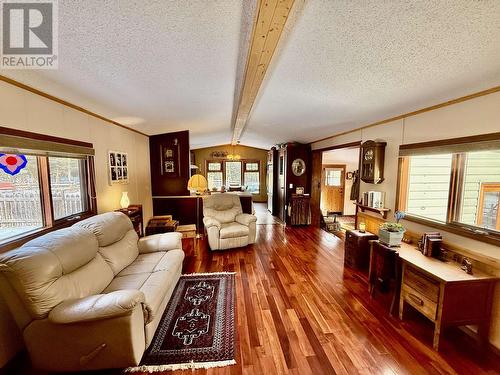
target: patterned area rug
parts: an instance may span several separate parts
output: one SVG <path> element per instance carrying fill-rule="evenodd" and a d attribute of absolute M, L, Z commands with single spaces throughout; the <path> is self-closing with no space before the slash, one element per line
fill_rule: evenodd
<path fill-rule="evenodd" d="M 142 359 L 140 366 L 126 369 L 127 372 L 141 371 L 146 372 L 219 367 L 235 364 L 235 325 L 234 302 L 235 296 L 234 273 L 210 273 L 208 274 L 194 274 L 181 276 L 162 318 L 151 344 Z"/>

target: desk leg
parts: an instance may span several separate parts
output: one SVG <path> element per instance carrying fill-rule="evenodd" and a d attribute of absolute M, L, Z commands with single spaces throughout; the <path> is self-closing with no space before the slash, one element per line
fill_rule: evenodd
<path fill-rule="evenodd" d="M 402 295 L 400 296 L 399 305 L 399 319 L 402 320 L 403 320 L 404 303 L 404 299 Z"/>
<path fill-rule="evenodd" d="M 373 295 L 375 286 L 375 282 L 376 281 L 372 280 L 373 276 L 373 270 L 375 266 L 375 261 L 373 253 L 374 253 L 373 249 L 373 245 L 374 244 L 370 243 L 370 259 L 369 264 L 368 283 L 368 288 L 371 298 Z"/>
<path fill-rule="evenodd" d="M 433 342 L 433 346 L 434 350 L 438 351 L 439 349 L 439 343 L 441 332 L 441 325 L 439 321 L 436 321 L 435 324 Z"/>

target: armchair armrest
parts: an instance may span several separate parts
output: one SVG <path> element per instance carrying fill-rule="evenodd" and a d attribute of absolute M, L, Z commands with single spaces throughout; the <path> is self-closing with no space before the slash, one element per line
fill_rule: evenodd
<path fill-rule="evenodd" d="M 111 318 L 130 314 L 137 306 L 141 306 L 146 324 L 153 320 L 151 308 L 145 302 L 145 297 L 143 293 L 137 290 L 121 290 L 105 294 L 95 295 L 63 302 L 58 305 L 50 312 L 48 317 L 51 322 L 61 324 L 66 324 L 80 322 L 86 322 Z"/>
<path fill-rule="evenodd" d="M 243 225 L 248 226 L 253 222 L 256 222 L 257 218 L 256 216 L 248 214 L 243 213 L 241 214 L 236 215 L 235 219 L 236 221 L 237 222 Z"/>
<path fill-rule="evenodd" d="M 152 235 L 140 238 L 138 243 L 139 253 L 148 253 L 160 251 L 167 251 L 177 249 L 182 249 L 182 234 L 177 232 L 171 232 L 165 233 Z"/>
<path fill-rule="evenodd" d="M 221 224 L 219 221 L 212 217 L 207 216 L 203 218 L 203 222 L 206 229 L 207 229 L 214 226 L 218 228 L 219 229 L 221 228 Z"/>

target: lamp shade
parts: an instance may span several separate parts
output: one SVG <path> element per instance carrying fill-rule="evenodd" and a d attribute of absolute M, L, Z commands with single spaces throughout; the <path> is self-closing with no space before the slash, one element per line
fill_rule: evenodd
<path fill-rule="evenodd" d="M 191 191 L 196 190 L 194 191 L 200 192 L 204 191 L 208 188 L 208 183 L 206 179 L 203 175 L 199 174 L 195 174 L 189 179 L 187 188 Z"/>
<path fill-rule="evenodd" d="M 128 196 L 128 192 L 122 192 L 122 194 L 120 202 L 120 206 L 124 209 L 129 207 L 130 203 L 129 197 Z"/>

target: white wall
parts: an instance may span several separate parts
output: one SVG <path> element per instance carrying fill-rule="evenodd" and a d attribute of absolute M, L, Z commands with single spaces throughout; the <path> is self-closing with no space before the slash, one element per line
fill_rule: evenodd
<path fill-rule="evenodd" d="M 346 172 L 353 172 L 357 170 L 359 166 L 359 147 L 352 148 L 331 150 L 323 152 L 322 159 L 322 164 L 335 164 L 346 165 Z M 355 215 L 355 208 L 354 201 L 350 201 L 350 195 L 354 179 L 345 180 L 344 197 L 344 204 L 343 215 Z"/>
<path fill-rule="evenodd" d="M 149 154 L 149 141 L 147 137 L 114 125 L 12 85 L 0 81 L 0 126 L 88 142 L 94 144 L 95 157 L 97 205 L 99 213 L 110 211 L 119 208 L 119 203 L 122 191 L 128 191 L 131 203 L 142 204 L 144 211 L 144 218 L 146 222 L 152 215 L 152 205 Z M 18 333 L 10 317 L 3 314 L 5 309 L 4 302 L 0 299 L 0 367 L 15 353 L 19 350 Z M 108 149 L 127 152 L 129 160 L 129 175 L 130 183 L 126 185 L 108 185 L 107 156 Z"/>
<path fill-rule="evenodd" d="M 385 179 L 383 183 L 377 185 L 361 183 L 360 191 L 374 190 L 386 192 L 386 204 L 394 213 L 395 205 L 399 148 L 400 144 L 405 144 L 500 132 L 500 92 L 491 94 L 423 113 L 400 120 L 355 131 L 312 144 L 312 149 L 319 149 L 344 144 L 355 141 L 382 140 L 387 142 L 385 153 L 384 175 Z M 450 233 L 441 231 L 445 241 L 478 254 L 487 256 L 495 260 L 500 260 L 500 247 Z M 497 284 L 493 309 L 493 319 L 490 334 L 490 340 L 496 347 L 500 348 L 500 285 Z M 404 221 L 405 227 L 412 232 L 421 233 L 427 231 L 436 230 L 433 228 L 406 221 Z"/>

